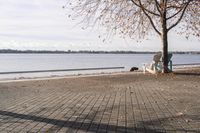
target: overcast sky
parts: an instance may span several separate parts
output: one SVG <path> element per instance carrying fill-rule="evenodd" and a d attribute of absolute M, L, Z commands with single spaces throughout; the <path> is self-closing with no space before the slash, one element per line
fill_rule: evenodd
<path fill-rule="evenodd" d="M 0 0 L 0 49 L 18 49 L 25 50 L 29 49 L 36 50 L 109 50 L 121 50 L 144 51 L 158 51 L 162 49 L 160 41 L 158 37 L 150 37 L 142 42 L 138 43 L 134 40 L 125 39 L 125 40 L 118 37 L 113 37 L 110 41 L 104 42 L 98 36 L 104 33 L 100 30 L 94 30 L 90 29 L 84 30 L 81 29 L 82 25 L 77 25 L 78 21 L 72 20 L 67 17 L 67 12 L 69 12 L 61 7 L 67 2 L 64 0 Z M 200 41 L 194 38 L 187 40 L 183 37 L 171 34 L 170 35 L 169 46 L 169 50 L 178 51 L 185 51 L 190 50 L 200 51 Z"/>

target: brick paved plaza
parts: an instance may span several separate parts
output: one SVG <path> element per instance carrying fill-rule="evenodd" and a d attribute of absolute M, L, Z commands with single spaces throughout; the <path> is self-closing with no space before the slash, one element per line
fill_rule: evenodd
<path fill-rule="evenodd" d="M 0 83 L 1 94 L 0 123 L 0 133 L 5 133 L 9 132 L 14 133 L 33 133 L 37 132 L 46 133 L 52 133 L 56 132 L 63 133 L 67 132 L 72 133 L 76 132 L 80 133 L 85 132 L 98 132 L 141 133 L 156 133 L 169 132 L 180 133 L 184 132 L 193 133 L 200 132 L 200 79 L 200 75 L 184 74 L 177 75 L 173 74 L 168 76 L 159 76 L 138 74 L 123 74 L 121 75 L 114 75 L 87 77 L 34 81 L 30 81 L 6 83 Z"/>

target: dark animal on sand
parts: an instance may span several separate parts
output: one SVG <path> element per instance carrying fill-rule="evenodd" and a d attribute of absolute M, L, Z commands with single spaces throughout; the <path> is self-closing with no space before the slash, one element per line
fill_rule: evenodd
<path fill-rule="evenodd" d="M 138 67 L 133 67 L 129 70 L 131 71 L 135 71 L 138 70 Z"/>

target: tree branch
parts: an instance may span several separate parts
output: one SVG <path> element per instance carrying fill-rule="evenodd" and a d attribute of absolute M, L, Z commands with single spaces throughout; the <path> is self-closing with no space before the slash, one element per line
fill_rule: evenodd
<path fill-rule="evenodd" d="M 160 14 L 161 16 L 161 10 L 158 8 L 160 8 L 159 4 L 157 0 L 154 0 L 156 5 L 156 7 L 158 11 Z"/>
<path fill-rule="evenodd" d="M 143 7 L 143 6 L 141 2 L 142 1 L 139 1 L 139 5 L 142 10 L 149 20 L 154 30 L 160 35 L 161 35 L 161 34 L 156 27 L 153 21 L 149 15 Z"/>
<path fill-rule="evenodd" d="M 183 9 L 182 13 L 180 17 L 177 21 L 176 23 L 175 23 L 167 29 L 167 31 L 171 30 L 173 28 L 178 24 L 179 24 L 179 23 L 182 19 L 187 8 L 189 4 L 192 0 L 189 0 L 186 4 L 184 8 Z"/>
<path fill-rule="evenodd" d="M 144 10 L 151 14 L 156 16 L 160 16 L 160 14 L 158 14 L 145 8 L 143 5 L 142 8 L 144 8 Z M 142 7 L 140 5 L 133 0 L 131 0 L 137 7 L 141 8 Z M 140 1 L 141 0 L 139 0 L 139 1 Z"/>
<path fill-rule="evenodd" d="M 180 13 L 183 9 L 182 7 L 181 9 L 174 14 L 167 18 L 167 20 L 168 20 L 174 17 Z"/>

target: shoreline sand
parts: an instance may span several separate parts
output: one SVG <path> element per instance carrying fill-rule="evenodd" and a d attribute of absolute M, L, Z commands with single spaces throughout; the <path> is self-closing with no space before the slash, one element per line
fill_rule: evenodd
<path fill-rule="evenodd" d="M 60 79 L 71 78 L 88 77 L 98 76 L 113 75 L 130 74 L 143 74 L 143 71 L 139 69 L 139 70 L 132 72 L 128 71 L 112 72 L 108 72 L 94 73 L 76 74 L 60 75 L 45 76 L 37 77 L 25 77 L 21 76 L 23 77 L 13 78 L 4 78 L 0 79 L 0 83 L 18 82 L 27 81 L 43 80 Z M 181 66 L 183 67 L 178 67 L 174 68 L 174 72 L 186 71 L 190 70 L 189 71 L 193 70 L 200 69 L 200 66 Z M 148 72 L 145 74 L 149 74 Z"/>

